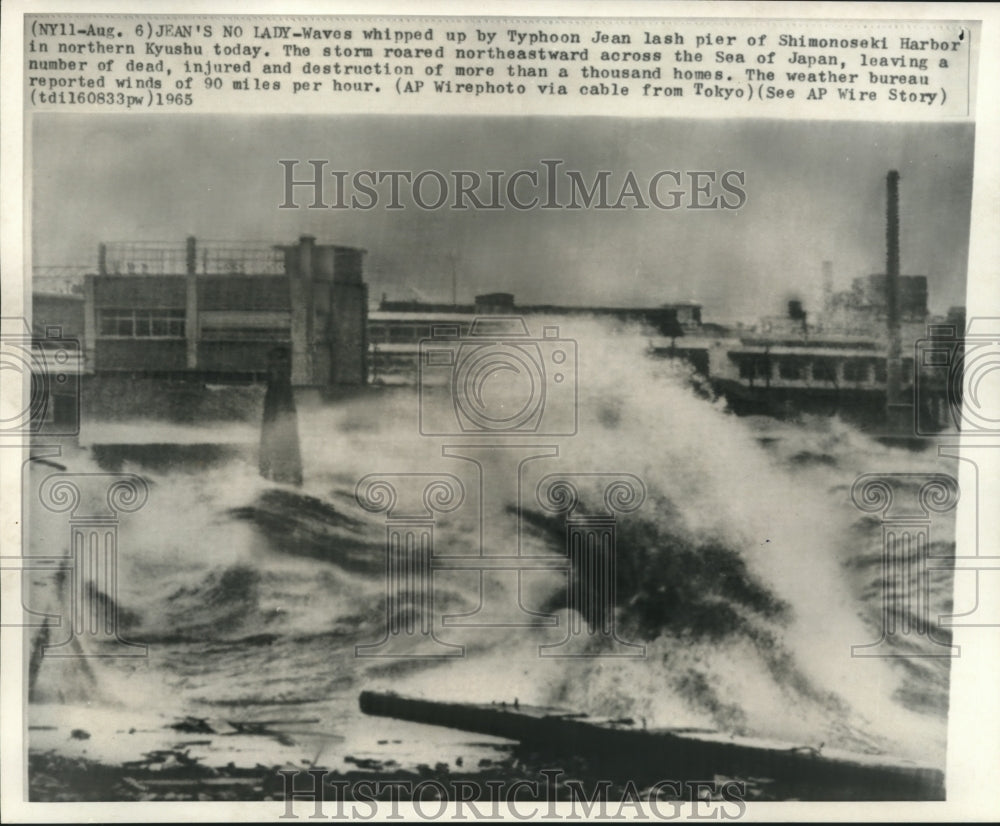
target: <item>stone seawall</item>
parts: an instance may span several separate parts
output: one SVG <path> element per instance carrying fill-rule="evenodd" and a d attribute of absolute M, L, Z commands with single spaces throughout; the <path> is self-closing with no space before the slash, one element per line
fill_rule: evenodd
<path fill-rule="evenodd" d="M 265 389 L 265 384 L 210 384 L 194 381 L 98 375 L 83 377 L 81 384 L 81 417 L 84 422 L 147 419 L 186 424 L 214 423 L 227 421 L 260 423 Z"/>

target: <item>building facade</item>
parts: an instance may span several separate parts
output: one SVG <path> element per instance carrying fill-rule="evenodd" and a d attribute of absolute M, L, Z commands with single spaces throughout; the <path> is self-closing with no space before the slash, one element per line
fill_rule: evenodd
<path fill-rule="evenodd" d="M 143 244 L 100 245 L 98 273 L 85 278 L 83 344 L 86 363 L 94 373 L 130 373 L 177 378 L 187 376 L 226 381 L 258 380 L 264 378 L 277 353 L 288 360 L 293 385 L 320 387 L 339 384 L 364 384 L 367 380 L 367 288 L 363 280 L 364 250 L 336 245 L 317 245 L 313 236 L 302 236 L 295 245 L 204 244 L 190 237 L 183 246 Z"/>
<path fill-rule="evenodd" d="M 815 319 L 807 314 L 799 301 L 790 301 L 787 316 L 764 318 L 757 327 L 733 328 L 703 326 L 680 339 L 651 339 L 649 352 L 656 357 L 685 359 L 723 395 L 736 412 L 787 415 L 799 412 L 840 413 L 866 425 L 884 418 L 889 385 L 887 304 L 885 275 L 855 279 L 853 289 Z M 912 400 L 910 415 L 920 428 L 929 431 L 948 426 L 953 417 L 946 376 L 940 369 L 931 369 L 918 357 L 935 323 L 954 332 L 957 341 L 964 332 L 963 308 L 954 308 L 946 318 L 931 318 L 927 308 L 927 280 L 924 276 L 900 277 L 900 363 L 899 390 L 903 397 Z"/>

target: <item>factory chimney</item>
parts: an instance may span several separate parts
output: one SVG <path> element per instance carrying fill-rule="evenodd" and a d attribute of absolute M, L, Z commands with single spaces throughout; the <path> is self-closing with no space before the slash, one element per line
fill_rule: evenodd
<path fill-rule="evenodd" d="M 887 330 L 888 338 L 886 374 L 886 420 L 890 432 L 902 432 L 909 424 L 909 405 L 904 402 L 902 391 L 902 370 L 899 295 L 900 261 L 899 236 L 899 212 L 898 191 L 899 173 L 894 170 L 887 174 L 886 242 L 887 246 L 886 279 Z"/>

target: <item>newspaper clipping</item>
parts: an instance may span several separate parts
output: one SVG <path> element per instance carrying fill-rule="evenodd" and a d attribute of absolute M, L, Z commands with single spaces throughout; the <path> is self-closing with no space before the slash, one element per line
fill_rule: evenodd
<path fill-rule="evenodd" d="M 1000 311 L 996 231 L 1000 13 L 986 5 L 683 3 L 400 4 L 370 3 L 67 3 L 23 0 L 3 5 L 2 466 L 2 811 L 5 822 L 373 820 L 993 820 L 1000 746 L 1000 524 Z"/>

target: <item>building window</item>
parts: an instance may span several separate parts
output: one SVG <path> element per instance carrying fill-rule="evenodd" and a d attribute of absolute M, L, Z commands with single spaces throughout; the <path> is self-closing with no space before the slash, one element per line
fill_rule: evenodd
<path fill-rule="evenodd" d="M 185 311 L 177 309 L 158 310 L 136 309 L 101 309 L 99 320 L 99 328 L 101 337 L 134 338 L 183 338 L 185 334 Z"/>
<path fill-rule="evenodd" d="M 765 379 L 769 377 L 770 373 L 768 360 L 763 357 L 751 357 L 740 360 L 740 377 L 744 379 Z"/>
<path fill-rule="evenodd" d="M 798 360 L 792 359 L 785 359 L 780 362 L 779 367 L 779 372 L 781 379 L 788 380 L 800 380 L 802 377 L 802 364 Z"/>
<path fill-rule="evenodd" d="M 391 326 L 388 331 L 389 333 L 389 341 L 394 343 L 411 342 L 416 341 L 415 331 L 412 327 L 406 326 Z"/>
<path fill-rule="evenodd" d="M 813 377 L 814 381 L 831 382 L 836 382 L 836 373 L 834 361 L 831 359 L 818 359 L 813 362 Z"/>
<path fill-rule="evenodd" d="M 845 381 L 854 382 L 863 382 L 867 381 L 868 375 L 869 363 L 867 360 L 855 359 L 849 359 L 844 362 L 843 372 Z"/>
<path fill-rule="evenodd" d="M 291 341 L 290 327 L 238 327 L 234 326 L 214 327 L 202 326 L 201 331 L 201 340 L 209 341 Z"/>

